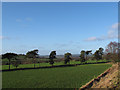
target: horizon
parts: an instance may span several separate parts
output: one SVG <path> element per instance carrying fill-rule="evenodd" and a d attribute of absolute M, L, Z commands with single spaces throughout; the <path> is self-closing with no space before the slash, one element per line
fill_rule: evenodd
<path fill-rule="evenodd" d="M 22 53 L 12 52 L 7 52 L 0 54 L 1 55 L 7 53 L 11 53 L 22 54 L 27 55 L 25 54 L 29 51 L 36 50 L 34 49 L 30 49 L 32 50 L 28 50 L 26 53 Z M 78 53 L 76 53 L 66 52 L 62 54 L 56 54 L 57 55 L 64 55 L 66 53 L 71 53 L 73 55 L 79 55 L 82 50 Z M 51 52 L 51 51 L 47 54 L 40 54 L 38 50 L 39 57 L 40 56 L 48 56 Z M 90 53 L 94 54 L 96 52 L 92 50 L 92 52 Z M 105 49 L 103 47 L 104 51 L 102 52 L 105 52 Z M 88 50 L 83 50 L 86 51 Z M 90 48 L 89 50 L 91 50 Z M 98 50 L 97 48 L 96 50 Z M 57 51 L 55 52 L 57 53 Z M 114 41 L 113 40 L 113 42 L 114 42 Z"/>
<path fill-rule="evenodd" d="M 106 46 L 112 41 L 118 41 L 118 35 L 117 37 L 118 31 L 118 3 L 116 2 L 81 2 L 77 3 L 73 2 L 41 2 L 35 3 L 31 2 L 21 2 L 23 3 L 17 2 L 11 3 L 7 2 L 3 2 L 2 5 L 2 36 L 0 36 L 0 39 L 2 39 L 2 50 L 1 54 L 3 54 L 7 52 L 11 52 L 19 54 L 24 54 L 31 50 L 36 49 L 38 49 L 40 55 L 49 55 L 50 52 L 54 50 L 59 54 L 56 55 L 64 55 L 64 53 L 69 52 L 73 54 L 80 54 L 81 49 L 82 50 L 92 50 L 92 52 L 95 52 L 95 50 L 100 48 L 101 47 L 105 49 Z"/>

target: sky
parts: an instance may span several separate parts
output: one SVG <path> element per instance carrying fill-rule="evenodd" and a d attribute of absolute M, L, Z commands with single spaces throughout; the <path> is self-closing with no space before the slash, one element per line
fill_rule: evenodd
<path fill-rule="evenodd" d="M 119 0 L 2 0 L 2 2 L 119 2 Z"/>
<path fill-rule="evenodd" d="M 80 54 L 81 49 L 82 50 L 92 50 L 93 52 L 100 47 L 101 47 L 105 48 L 109 42 L 118 40 L 117 38 L 118 16 L 118 3 L 116 2 L 103 2 L 99 3 L 91 2 L 55 2 L 24 2 L 3 2 L 2 5 L 2 34 L 0 38 L 2 41 L 2 53 L 11 52 L 17 53 L 20 54 L 20 53 L 24 54 L 28 51 L 36 49 L 38 49 L 40 55 L 47 55 L 53 50 L 54 50 L 59 54 L 63 54 L 67 52 L 71 52 L 73 54 Z"/>

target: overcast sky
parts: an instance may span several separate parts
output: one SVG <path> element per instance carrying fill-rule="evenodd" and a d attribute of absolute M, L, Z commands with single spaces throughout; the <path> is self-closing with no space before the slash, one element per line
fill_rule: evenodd
<path fill-rule="evenodd" d="M 40 2 L 34 3 L 33 2 L 29 3 L 24 3 L 26 2 L 20 3 L 5 3 L 5 2 L 1 5 L 3 5 L 2 10 L 2 36 L 0 36 L 0 37 L 3 41 L 3 49 L 2 53 L 10 52 L 19 53 L 24 53 L 24 55 L 27 51 L 35 49 L 39 49 L 40 56 L 41 55 L 47 55 L 49 54 L 51 50 L 56 50 L 58 55 L 59 54 L 63 54 L 67 52 L 71 52 L 73 54 L 79 54 L 81 50 L 93 50 L 93 52 L 100 47 L 101 47 L 105 48 L 107 44 L 111 41 L 117 41 L 118 11 L 118 4 L 117 2 L 113 2 L 109 3 L 110 2 L 92 3 L 94 2 L 88 3 L 89 2 L 83 3 L 82 2 L 76 3 L 73 2 L 69 3 L 62 2 L 60 3 L 44 3 Z"/>

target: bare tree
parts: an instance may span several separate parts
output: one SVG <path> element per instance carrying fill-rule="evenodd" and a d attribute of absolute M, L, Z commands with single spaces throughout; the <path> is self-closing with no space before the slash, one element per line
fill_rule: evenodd
<path fill-rule="evenodd" d="M 118 57 L 119 49 L 119 43 L 115 42 L 110 42 L 107 46 L 105 51 L 107 58 L 110 57 L 113 62 L 114 62 L 118 61 Z"/>

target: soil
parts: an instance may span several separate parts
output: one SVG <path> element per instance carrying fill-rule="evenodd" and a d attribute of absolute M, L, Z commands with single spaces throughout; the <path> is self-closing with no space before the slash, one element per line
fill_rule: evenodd
<path fill-rule="evenodd" d="M 84 84 L 81 88 L 80 86 L 80 90 L 90 89 L 91 87 L 91 89 L 102 88 L 110 89 L 110 90 L 114 88 L 115 89 L 120 90 L 120 63 L 113 64 L 114 63 L 109 63 L 107 64 L 112 64 L 112 66 L 113 67 L 111 67 L 105 71 L 105 72 L 101 74 L 96 78 L 95 78 L 90 81 L 85 85 Z"/>
<path fill-rule="evenodd" d="M 119 69 L 120 65 L 119 67 L 120 63 L 116 63 L 118 64 L 113 64 L 111 68 L 110 68 L 108 73 L 103 77 L 101 77 L 99 81 L 94 81 L 94 82 L 91 88 L 120 88 L 120 79 L 119 81 L 120 76 L 119 78 L 120 72 L 120 67 Z"/>

